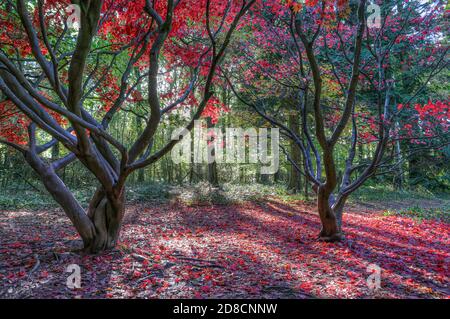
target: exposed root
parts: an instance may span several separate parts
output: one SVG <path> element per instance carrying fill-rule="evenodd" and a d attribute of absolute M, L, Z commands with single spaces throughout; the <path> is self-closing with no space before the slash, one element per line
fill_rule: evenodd
<path fill-rule="evenodd" d="M 324 242 L 339 242 L 344 240 L 345 238 L 344 234 L 341 232 L 334 234 L 329 236 L 319 235 L 318 240 Z"/>

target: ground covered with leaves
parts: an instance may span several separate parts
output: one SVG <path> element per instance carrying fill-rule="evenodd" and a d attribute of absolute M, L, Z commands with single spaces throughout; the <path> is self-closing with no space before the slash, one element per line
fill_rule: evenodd
<path fill-rule="evenodd" d="M 288 203 L 278 199 L 268 199 L 263 202 L 251 202 L 229 205 L 188 205 L 177 203 L 132 205 L 128 209 L 117 250 L 94 256 L 82 256 L 73 251 L 82 245 L 69 221 L 61 211 L 0 211 L 0 298 L 318 298 L 449 298 L 449 224 L 444 220 L 419 219 L 402 214 L 390 214 L 357 206 L 351 207 L 345 217 L 346 241 L 334 244 L 315 241 L 321 225 L 313 205 L 298 201 Z M 81 288 L 71 289 L 67 287 L 67 267 L 72 264 L 80 265 L 81 272 Z M 381 268 L 380 289 L 370 290 L 366 281 L 371 274 L 370 269 Z"/>

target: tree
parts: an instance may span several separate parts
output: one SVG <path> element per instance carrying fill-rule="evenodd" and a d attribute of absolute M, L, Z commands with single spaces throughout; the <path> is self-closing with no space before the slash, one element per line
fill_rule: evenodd
<path fill-rule="evenodd" d="M 153 149 L 153 139 L 164 116 L 191 101 L 196 89 L 200 97 L 193 117 L 183 122 L 188 131 L 208 107 L 210 99 L 214 94 L 216 71 L 223 59 L 233 33 L 240 24 L 241 19 L 255 1 L 251 0 L 214 2 L 207 0 L 127 1 L 123 0 L 61 1 L 52 0 L 42 1 L 0 1 L 0 25 L 2 29 L 0 57 L 0 89 L 6 97 L 0 108 L 3 113 L 5 106 L 19 118 L 13 124 L 19 127 L 11 137 L 9 126 L 13 115 L 7 115 L 0 123 L 0 142 L 18 150 L 40 178 L 48 191 L 64 210 L 83 240 L 85 252 L 94 253 L 115 247 L 118 239 L 125 207 L 125 190 L 127 178 L 131 173 L 154 163 L 171 150 L 177 141 L 171 140 L 158 150 Z M 133 105 L 132 97 L 145 95 L 135 89 L 145 86 L 149 111 L 141 132 L 128 148 L 110 134 L 108 128 L 115 115 L 126 106 Z M 77 159 L 92 173 L 99 184 L 86 212 L 56 172 Z M 181 68 L 189 79 L 187 87 L 174 93 L 172 99 L 161 104 L 165 84 L 164 77 L 169 80 L 175 68 Z M 45 151 L 59 144 L 64 145 L 64 157 L 51 162 L 44 156 Z M 65 17 L 66 8 L 72 14 L 79 12 L 79 30 L 74 33 Z M 143 71 L 142 75 L 134 76 L 135 71 Z M 103 101 L 102 105 L 98 105 L 95 100 Z"/>
<path fill-rule="evenodd" d="M 306 1 L 305 5 L 295 1 L 289 1 L 284 5 L 276 1 L 263 1 L 265 7 L 252 16 L 256 23 L 250 40 L 237 42 L 234 61 L 246 61 L 227 66 L 231 71 L 223 72 L 237 98 L 274 126 L 279 127 L 284 137 L 295 143 L 305 160 L 302 166 L 288 151 L 284 150 L 293 166 L 308 180 L 317 196 L 317 209 L 323 226 L 318 238 L 325 241 L 337 241 L 343 239 L 342 218 L 345 204 L 349 196 L 374 175 L 393 171 L 400 166 L 399 159 L 388 154 L 395 154 L 395 143 L 398 139 L 421 140 L 426 148 L 438 149 L 448 144 L 448 102 L 430 102 L 424 118 L 420 115 L 423 109 L 421 103 L 411 115 L 416 119 L 414 133 L 406 123 L 399 129 L 394 128 L 402 112 L 402 103 L 409 105 L 428 84 L 430 80 L 448 66 L 448 48 L 441 33 L 445 19 L 445 3 L 441 1 L 430 1 L 426 3 L 419 1 L 393 1 L 380 3 L 383 20 L 380 24 L 370 16 L 366 17 L 369 6 L 367 1 L 317 1 Z M 403 95 L 399 94 L 397 82 L 402 73 L 392 63 L 401 57 L 405 40 L 411 52 L 409 67 L 424 73 L 415 76 L 418 84 Z M 301 130 L 300 134 L 287 125 L 286 114 L 291 114 L 293 108 L 299 113 Z M 359 143 L 371 148 L 371 157 L 356 163 Z M 289 95 L 292 102 L 274 107 L 275 94 L 281 102 Z M 337 148 L 341 154 L 346 154 L 344 162 L 340 164 L 336 161 Z M 407 153 L 400 162 L 408 158 Z M 368 18 L 372 24 L 368 28 Z"/>

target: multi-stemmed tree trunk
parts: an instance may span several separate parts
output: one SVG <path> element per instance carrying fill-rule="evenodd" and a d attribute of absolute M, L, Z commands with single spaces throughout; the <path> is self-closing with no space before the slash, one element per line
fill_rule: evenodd
<path fill-rule="evenodd" d="M 388 144 L 397 115 L 393 97 L 395 89 L 393 72 L 386 61 L 406 28 L 414 28 L 413 16 L 400 17 L 401 27 L 393 32 L 387 23 L 381 23 L 375 31 L 368 29 L 366 16 L 367 0 L 359 0 L 350 2 L 351 10 L 343 10 L 351 16 L 343 15 L 343 22 L 338 14 L 337 21 L 323 21 L 324 15 L 320 13 L 326 6 L 326 1 L 313 2 L 313 8 L 293 10 L 278 18 L 267 18 L 270 14 L 261 14 L 261 19 L 275 30 L 271 34 L 271 29 L 265 30 L 270 47 L 285 48 L 285 52 L 274 55 L 274 61 L 285 61 L 281 66 L 275 65 L 267 71 L 261 69 L 257 76 L 258 82 L 263 78 L 268 82 L 260 87 L 234 74 L 224 74 L 236 97 L 244 104 L 252 108 L 269 123 L 280 128 L 281 134 L 297 148 L 304 160 L 300 165 L 292 153 L 283 149 L 293 167 L 306 178 L 317 196 L 317 210 L 322 226 L 319 238 L 326 241 L 337 241 L 343 238 L 343 215 L 347 198 L 382 167 L 389 167 L 384 156 L 387 146 L 392 147 L 394 143 Z M 358 126 L 358 108 L 366 107 L 374 119 L 374 150 L 372 157 L 356 163 L 362 125 Z M 292 120 L 286 125 L 279 112 L 265 102 L 268 95 L 273 100 L 276 91 L 282 92 L 278 100 L 282 101 L 288 91 L 297 98 L 301 131 L 296 133 L 291 124 Z M 338 144 L 340 156 L 344 147 L 348 147 L 344 168 L 339 168 L 335 161 Z M 369 87 L 373 98 L 368 101 L 359 97 L 359 86 Z M 382 9 L 387 15 L 395 11 L 396 2 L 385 2 Z M 338 98 L 334 92 L 326 92 L 325 85 L 331 82 L 339 88 Z M 247 53 L 242 58 L 248 60 L 250 65 L 257 64 L 256 58 Z M 431 77 L 436 74 L 433 70 L 419 90 L 423 88 Z M 242 88 L 234 88 L 233 82 L 243 82 Z M 285 69 L 288 74 L 272 74 Z M 434 71 L 444 64 L 440 62 L 434 66 Z M 255 47 L 259 47 L 262 40 L 258 38 Z M 418 95 L 408 91 L 411 95 L 410 101 Z M 326 120 L 329 114 L 333 115 L 333 121 Z M 264 57 L 263 62 L 267 63 L 270 58 Z M 293 62 L 296 68 L 291 72 Z M 351 131 L 345 129 L 351 125 Z M 407 5 L 423 5 L 416 3 Z"/>
<path fill-rule="evenodd" d="M 116 51 L 94 53 L 93 45 L 99 26 L 108 17 L 106 13 L 101 17 L 103 1 L 99 0 L 72 2 L 80 7 L 80 27 L 74 51 L 60 54 L 50 42 L 45 22 L 44 1 L 38 0 L 37 9 L 40 24 L 39 31 L 35 29 L 25 0 L 17 0 L 13 9 L 20 18 L 20 26 L 25 31 L 35 64 L 39 66 L 42 73 L 32 74 L 37 68 L 28 71 L 22 60 L 0 51 L 0 90 L 30 121 L 28 128 L 28 145 L 24 146 L 5 139 L 0 141 L 22 153 L 27 162 L 39 176 L 44 186 L 70 219 L 83 240 L 84 252 L 95 253 L 114 247 L 117 243 L 125 211 L 125 190 L 127 178 L 130 174 L 154 163 L 171 150 L 178 140 L 172 140 L 156 151 L 152 150 L 153 140 L 163 116 L 185 101 L 200 82 L 197 77 L 200 66 L 209 58 L 207 74 L 201 81 L 200 102 L 192 117 L 185 125 L 185 130 L 192 130 L 195 121 L 201 116 L 212 94 L 213 79 L 219 64 L 223 59 L 232 35 L 242 17 L 253 4 L 255 0 L 242 0 L 234 12 L 231 23 L 224 27 L 225 21 L 232 10 L 227 10 L 222 17 L 210 17 L 210 1 L 206 0 L 206 27 L 208 34 L 206 49 L 199 57 L 198 65 L 188 87 L 175 102 L 163 107 L 160 102 L 158 77 L 161 51 L 174 23 L 174 11 L 180 1 L 167 0 L 163 18 L 148 0 L 142 15 L 148 16 L 149 28 Z M 103 54 L 115 57 L 131 48 L 130 58 L 122 75 L 117 98 L 101 120 L 97 120 L 85 108 L 85 100 L 103 81 L 92 81 L 94 72 L 85 72 L 90 55 L 97 54 L 96 71 Z M 128 149 L 107 132 L 109 124 L 133 90 L 147 77 L 147 100 L 150 112 L 138 137 Z M 56 172 L 75 160 L 79 161 L 92 173 L 99 185 L 92 197 L 87 210 L 83 208 Z M 41 156 L 44 152 L 61 143 L 69 153 L 64 157 L 51 161 Z M 145 54 L 149 54 L 146 76 L 137 76 L 135 83 L 130 83 L 133 69 Z M 36 89 L 44 79 L 57 98 L 53 99 Z M 60 78 L 64 69 L 60 65 L 61 59 L 69 59 L 67 87 Z M 36 133 L 38 128 L 53 139 L 39 146 Z M 66 119 L 70 126 L 67 130 L 51 115 L 50 111 Z M 56 39 L 58 43 L 65 40 L 65 31 Z M 111 63 L 104 67 L 109 71 L 115 65 Z M 237 3 L 228 0 L 228 8 Z M 48 55 L 43 54 L 42 47 L 48 51 Z"/>

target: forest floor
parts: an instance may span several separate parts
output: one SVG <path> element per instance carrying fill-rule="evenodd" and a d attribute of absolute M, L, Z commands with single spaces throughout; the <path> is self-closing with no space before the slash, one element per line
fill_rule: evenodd
<path fill-rule="evenodd" d="M 344 218 L 346 238 L 343 242 L 332 244 L 315 241 L 321 225 L 312 203 L 301 201 L 287 201 L 268 196 L 264 201 L 250 201 L 239 204 L 215 205 L 188 205 L 176 201 L 162 204 L 133 204 L 128 207 L 119 245 L 115 250 L 95 256 L 82 256 L 72 251 L 82 245 L 69 221 L 60 210 L 30 210 L 0 211 L 0 298 L 318 298 L 450 298 L 449 281 L 450 241 L 448 220 L 421 219 L 386 211 L 414 206 L 426 208 L 448 206 L 448 202 L 431 201 L 351 204 Z M 67 287 L 67 267 L 72 264 L 80 265 L 81 272 L 81 288 L 71 289 Z M 374 278 L 370 270 L 380 267 L 380 289 L 370 290 L 367 281 Z"/>

